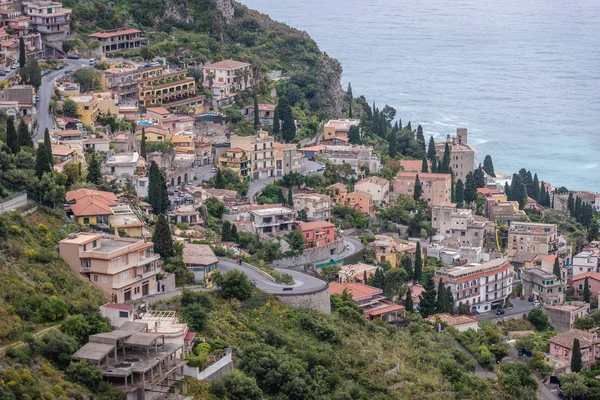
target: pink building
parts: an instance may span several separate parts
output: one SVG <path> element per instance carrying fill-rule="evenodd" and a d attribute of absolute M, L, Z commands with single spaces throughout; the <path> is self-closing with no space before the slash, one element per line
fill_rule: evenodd
<path fill-rule="evenodd" d="M 570 363 L 572 355 L 573 343 L 575 339 L 579 339 L 583 364 L 588 366 L 596 361 L 597 357 L 597 345 L 600 341 L 596 334 L 576 329 L 574 329 L 557 334 L 548 340 L 550 347 L 550 358 L 556 363 L 555 368 L 555 372 L 570 372 Z"/>
<path fill-rule="evenodd" d="M 295 221 L 296 226 L 301 232 L 304 238 L 305 247 L 319 247 L 324 246 L 335 241 L 335 225 L 326 221 L 305 222 Z"/>
<path fill-rule="evenodd" d="M 405 309 L 404 307 L 387 300 L 382 296 L 384 290 L 359 283 L 348 283 L 330 282 L 329 289 L 331 295 L 337 294 L 342 296 L 345 291 L 352 296 L 353 301 L 362 309 L 366 318 L 370 320 L 380 319 L 386 322 L 393 322 L 405 318 Z"/>
<path fill-rule="evenodd" d="M 405 172 L 398 173 L 393 182 L 393 188 L 395 193 L 413 196 L 413 192 L 416 179 L 418 175 L 422 190 L 421 199 L 426 201 L 431 206 L 446 204 L 451 202 L 451 174 L 427 173 Z"/>
<path fill-rule="evenodd" d="M 585 279 L 588 278 L 588 285 L 590 290 L 591 298 L 596 298 L 600 290 L 600 273 L 594 272 L 589 272 L 581 274 L 575 275 L 570 282 L 575 291 L 575 296 L 582 297 L 584 289 Z"/>

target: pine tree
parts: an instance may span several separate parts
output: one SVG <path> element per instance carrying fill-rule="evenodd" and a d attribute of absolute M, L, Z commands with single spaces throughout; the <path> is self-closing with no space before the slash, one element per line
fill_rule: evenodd
<path fill-rule="evenodd" d="M 471 204 L 476 198 L 477 189 L 473 172 L 469 172 L 466 177 L 465 187 L 465 191 L 464 200 L 467 204 Z"/>
<path fill-rule="evenodd" d="M 454 314 L 455 308 L 454 303 L 454 299 L 451 288 L 447 286 L 446 291 L 446 295 L 447 299 L 446 304 L 446 312 L 451 313 L 449 314 Z"/>
<path fill-rule="evenodd" d="M 596 216 L 593 216 L 588 226 L 587 231 L 586 237 L 587 241 L 591 243 L 592 242 L 597 240 L 600 226 L 599 225 L 598 220 Z"/>
<path fill-rule="evenodd" d="M 588 277 L 586 277 L 584 282 L 583 295 L 583 300 L 588 303 L 590 302 L 591 293 L 590 292 Z"/>
<path fill-rule="evenodd" d="M 553 273 L 560 281 L 561 277 L 561 271 L 558 254 L 555 258 L 553 268 Z"/>
<path fill-rule="evenodd" d="M 224 178 L 222 173 L 221 168 L 218 168 L 215 178 L 214 188 L 219 189 L 225 189 L 225 185 Z"/>
<path fill-rule="evenodd" d="M 14 125 L 14 120 L 9 117 L 6 122 L 6 143 L 12 154 L 17 154 L 20 150 L 20 145 L 18 135 Z"/>
<path fill-rule="evenodd" d="M 360 135 L 360 131 L 358 127 L 353 125 L 349 129 L 348 137 L 349 141 L 349 143 L 354 144 L 360 144 L 360 139 L 361 141 Z"/>
<path fill-rule="evenodd" d="M 275 107 L 273 119 L 273 133 L 274 135 L 278 135 L 280 131 L 280 121 L 279 110 L 279 106 Z"/>
<path fill-rule="evenodd" d="M 414 200 L 419 201 L 421 197 L 423 192 L 421 183 L 420 182 L 419 175 L 417 174 L 415 178 L 414 188 L 413 192 L 413 196 Z"/>
<path fill-rule="evenodd" d="M 40 143 L 37 148 L 36 155 L 35 175 L 40 179 L 42 178 L 43 174 L 52 171 L 52 167 L 47 157 L 47 152 L 44 144 Z"/>
<path fill-rule="evenodd" d="M 442 279 L 440 279 L 438 285 L 437 293 L 436 308 L 437 313 L 442 313 L 446 312 L 447 306 L 447 299 L 445 287 Z"/>
<path fill-rule="evenodd" d="M 421 252 L 421 247 L 420 242 L 417 242 L 414 261 L 414 267 L 413 280 L 417 281 L 417 282 L 421 279 L 423 267 L 423 262 Z"/>
<path fill-rule="evenodd" d="M 436 157 L 435 142 L 433 136 L 430 136 L 429 143 L 428 142 L 427 156 L 429 160 L 433 163 L 436 161 Z"/>
<path fill-rule="evenodd" d="M 473 174 L 476 188 L 484 188 L 485 186 L 485 176 L 481 165 L 481 163 L 477 169 L 476 168 Z"/>
<path fill-rule="evenodd" d="M 292 188 L 290 187 L 288 190 L 288 205 L 293 208 L 294 207 L 294 203 L 293 196 Z"/>
<path fill-rule="evenodd" d="M 462 208 L 464 203 L 465 197 L 465 190 L 464 185 L 461 179 L 458 179 L 456 184 L 455 193 L 455 202 L 459 208 Z"/>
<path fill-rule="evenodd" d="M 146 139 L 145 128 L 142 128 L 141 136 L 140 149 L 140 157 L 144 158 L 144 160 L 147 160 L 146 143 Z"/>
<path fill-rule="evenodd" d="M 537 174 L 536 172 L 533 179 L 532 186 L 531 198 L 539 202 L 540 194 L 540 185 Z"/>
<path fill-rule="evenodd" d="M 575 373 L 579 373 L 581 371 L 582 367 L 582 354 L 580 348 L 580 343 L 579 339 L 575 338 L 573 341 L 573 346 L 570 366 L 571 368 L 571 372 Z"/>
<path fill-rule="evenodd" d="M 371 276 L 368 281 L 368 285 L 371 286 L 381 289 L 385 288 L 385 275 L 383 269 L 384 268 L 377 268 L 373 274 Z"/>
<path fill-rule="evenodd" d="M 422 168 L 421 172 L 428 173 L 428 161 L 425 155 L 424 154 L 422 161 Z"/>
<path fill-rule="evenodd" d="M 102 180 L 101 172 L 99 163 L 95 155 L 92 155 L 88 164 L 86 181 L 93 184 L 97 186 L 101 184 Z"/>
<path fill-rule="evenodd" d="M 410 256 L 405 255 L 402 260 L 402 266 L 403 268 L 406 272 L 407 276 L 407 280 L 412 280 L 413 278 L 414 273 L 412 260 Z"/>
<path fill-rule="evenodd" d="M 24 68 L 26 64 L 26 54 L 25 45 L 23 37 L 20 37 L 19 42 L 19 65 L 20 69 Z"/>
<path fill-rule="evenodd" d="M 397 157 L 396 156 L 398 151 L 397 146 L 397 133 L 392 129 L 389 140 L 389 144 L 388 153 L 391 158 Z"/>
<path fill-rule="evenodd" d="M 412 295 L 410 288 L 406 292 L 404 304 L 405 310 L 407 312 L 413 312 L 414 308 L 413 304 Z"/>
<path fill-rule="evenodd" d="M 434 282 L 432 276 L 428 274 L 423 285 L 425 289 L 420 296 L 419 311 L 422 317 L 425 318 L 435 313 L 436 307 L 436 300 L 437 294 L 435 288 Z"/>
<path fill-rule="evenodd" d="M 221 241 L 223 242 L 227 242 L 231 241 L 231 223 L 227 220 L 225 220 L 222 225 L 221 232 Z"/>
<path fill-rule="evenodd" d="M 17 134 L 19 139 L 20 147 L 33 147 L 33 141 L 30 133 L 26 123 L 25 122 L 23 118 L 21 118 L 17 128 Z"/>
<path fill-rule="evenodd" d="M 486 155 L 483 165 L 483 169 L 486 173 L 492 177 L 496 177 L 494 170 L 494 168 L 491 156 L 490 155 Z"/>
<path fill-rule="evenodd" d="M 169 223 L 167 219 L 164 214 L 160 214 L 157 221 L 152 239 L 154 246 L 154 251 L 160 255 L 164 259 L 171 257 L 175 255 L 173 240 L 171 234 Z"/>
<path fill-rule="evenodd" d="M 260 128 L 260 119 L 258 101 L 257 95 L 258 94 L 254 93 L 254 127 L 257 132 Z"/>
<path fill-rule="evenodd" d="M 48 158 L 51 164 L 53 165 L 54 164 L 53 155 L 52 157 L 51 143 L 50 136 L 48 128 L 47 127 L 44 131 L 44 144 L 46 147 L 46 149 L 48 154 Z"/>

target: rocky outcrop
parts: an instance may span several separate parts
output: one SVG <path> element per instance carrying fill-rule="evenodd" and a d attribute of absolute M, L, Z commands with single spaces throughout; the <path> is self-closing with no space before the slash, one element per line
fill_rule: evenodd
<path fill-rule="evenodd" d="M 235 1 L 233 0 L 216 0 L 216 6 L 217 8 L 221 13 L 223 17 L 223 20 L 227 23 L 231 22 L 233 18 L 235 10 Z"/>

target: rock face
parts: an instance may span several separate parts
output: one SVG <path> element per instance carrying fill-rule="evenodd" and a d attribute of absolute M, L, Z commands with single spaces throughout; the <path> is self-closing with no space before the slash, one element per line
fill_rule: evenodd
<path fill-rule="evenodd" d="M 216 6 L 217 8 L 221 13 L 225 22 L 228 23 L 232 21 L 234 14 L 235 9 L 234 8 L 235 4 L 235 0 L 216 0 Z"/>

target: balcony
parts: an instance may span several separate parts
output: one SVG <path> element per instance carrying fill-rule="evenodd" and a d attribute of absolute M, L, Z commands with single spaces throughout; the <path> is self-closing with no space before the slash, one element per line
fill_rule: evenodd
<path fill-rule="evenodd" d="M 157 267 L 152 270 L 144 273 L 133 278 L 131 278 L 123 282 L 118 283 L 114 283 L 112 287 L 114 290 L 118 290 L 123 288 L 127 286 L 138 282 L 152 277 L 160 273 L 162 273 L 162 269 Z"/>
<path fill-rule="evenodd" d="M 123 266 L 115 267 L 117 268 L 110 267 L 107 272 L 111 274 L 118 274 L 129 269 L 147 264 L 154 261 L 158 261 L 160 259 L 160 255 L 156 253 L 147 253 L 142 257 L 140 257 L 138 261 L 127 264 Z"/>

